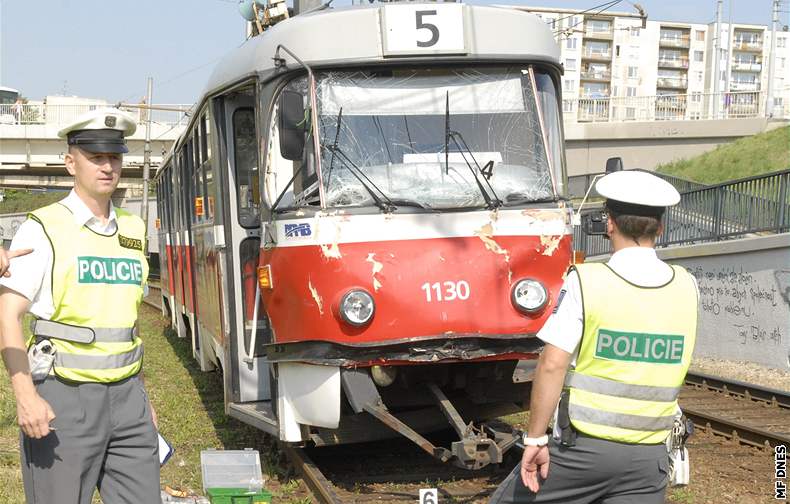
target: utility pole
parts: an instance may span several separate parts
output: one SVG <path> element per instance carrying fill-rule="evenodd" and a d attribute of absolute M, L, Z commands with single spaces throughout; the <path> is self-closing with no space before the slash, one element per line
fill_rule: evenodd
<path fill-rule="evenodd" d="M 141 210 L 141 217 L 145 225 L 146 233 L 146 239 L 148 235 L 148 217 L 149 213 L 148 202 L 149 184 L 150 164 L 151 148 L 150 144 L 151 128 L 151 108 L 146 108 L 146 129 L 144 151 L 143 180 L 143 192 Z M 153 80 L 150 76 L 147 81 L 147 91 L 146 104 L 150 107 L 152 100 L 152 92 Z"/>
<path fill-rule="evenodd" d="M 720 94 L 720 71 L 721 49 L 721 23 L 723 0 L 717 0 L 715 31 L 714 68 L 714 72 L 713 107 L 713 115 L 714 119 L 718 119 L 721 100 Z"/>
<path fill-rule="evenodd" d="M 765 109 L 765 113 L 766 117 L 772 117 L 774 107 L 773 100 L 775 68 L 777 25 L 779 20 L 780 0 L 773 0 L 773 10 L 771 36 L 771 43 L 769 59 L 769 65 L 766 102 Z"/>

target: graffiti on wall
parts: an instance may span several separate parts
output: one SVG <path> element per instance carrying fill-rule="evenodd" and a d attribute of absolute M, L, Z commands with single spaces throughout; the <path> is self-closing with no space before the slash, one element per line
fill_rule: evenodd
<path fill-rule="evenodd" d="M 748 358 L 753 352 L 765 356 L 774 356 L 774 366 L 787 360 L 787 349 L 790 345 L 790 270 L 779 270 L 745 271 L 742 266 L 716 266 L 701 264 L 686 267 L 697 280 L 700 296 L 699 302 L 701 327 L 705 337 L 725 343 L 715 350 L 723 356 L 729 358 L 737 357 Z M 725 351 L 735 355 L 725 356 Z"/>

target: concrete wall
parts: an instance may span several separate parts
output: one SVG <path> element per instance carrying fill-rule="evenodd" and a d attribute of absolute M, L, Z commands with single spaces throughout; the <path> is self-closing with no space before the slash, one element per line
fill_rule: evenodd
<path fill-rule="evenodd" d="M 790 234 L 786 234 L 659 250 L 659 256 L 665 261 L 683 266 L 696 277 L 700 291 L 699 321 L 695 356 L 752 362 L 783 370 L 790 370 Z"/>
<path fill-rule="evenodd" d="M 714 149 L 718 146 L 746 136 L 757 134 L 776 125 L 763 118 L 745 118 L 722 120 L 630 122 L 614 123 L 566 123 L 565 129 L 568 176 L 600 172 L 604 170 L 606 159 L 617 156 L 622 157 L 626 168 L 639 168 L 651 170 L 660 164 L 696 156 Z"/>

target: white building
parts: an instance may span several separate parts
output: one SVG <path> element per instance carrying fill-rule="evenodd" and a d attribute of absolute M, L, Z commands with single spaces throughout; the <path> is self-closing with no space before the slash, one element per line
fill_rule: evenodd
<path fill-rule="evenodd" d="M 766 113 L 767 88 L 770 54 L 770 30 L 767 26 L 723 23 L 718 88 L 714 82 L 716 23 L 706 24 L 644 20 L 636 13 L 619 12 L 583 13 L 577 10 L 535 7 L 514 7 L 536 14 L 552 27 L 557 37 L 565 70 L 562 85 L 566 120 L 590 121 L 674 119 L 698 119 L 766 115 L 790 117 L 790 50 L 787 31 L 778 32 L 773 105 Z"/>

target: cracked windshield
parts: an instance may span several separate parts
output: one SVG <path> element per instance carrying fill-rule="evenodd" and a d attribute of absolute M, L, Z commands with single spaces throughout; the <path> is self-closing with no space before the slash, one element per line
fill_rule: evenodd
<path fill-rule="evenodd" d="M 317 88 L 322 175 L 328 207 L 384 205 L 439 209 L 507 206 L 555 198 L 555 191 L 547 154 L 541 135 L 539 115 L 530 75 L 523 69 L 478 69 L 474 70 L 419 70 L 376 72 L 333 72 L 318 75 Z M 556 97 L 551 79 L 547 75 L 535 74 L 544 113 L 557 125 Z"/>

